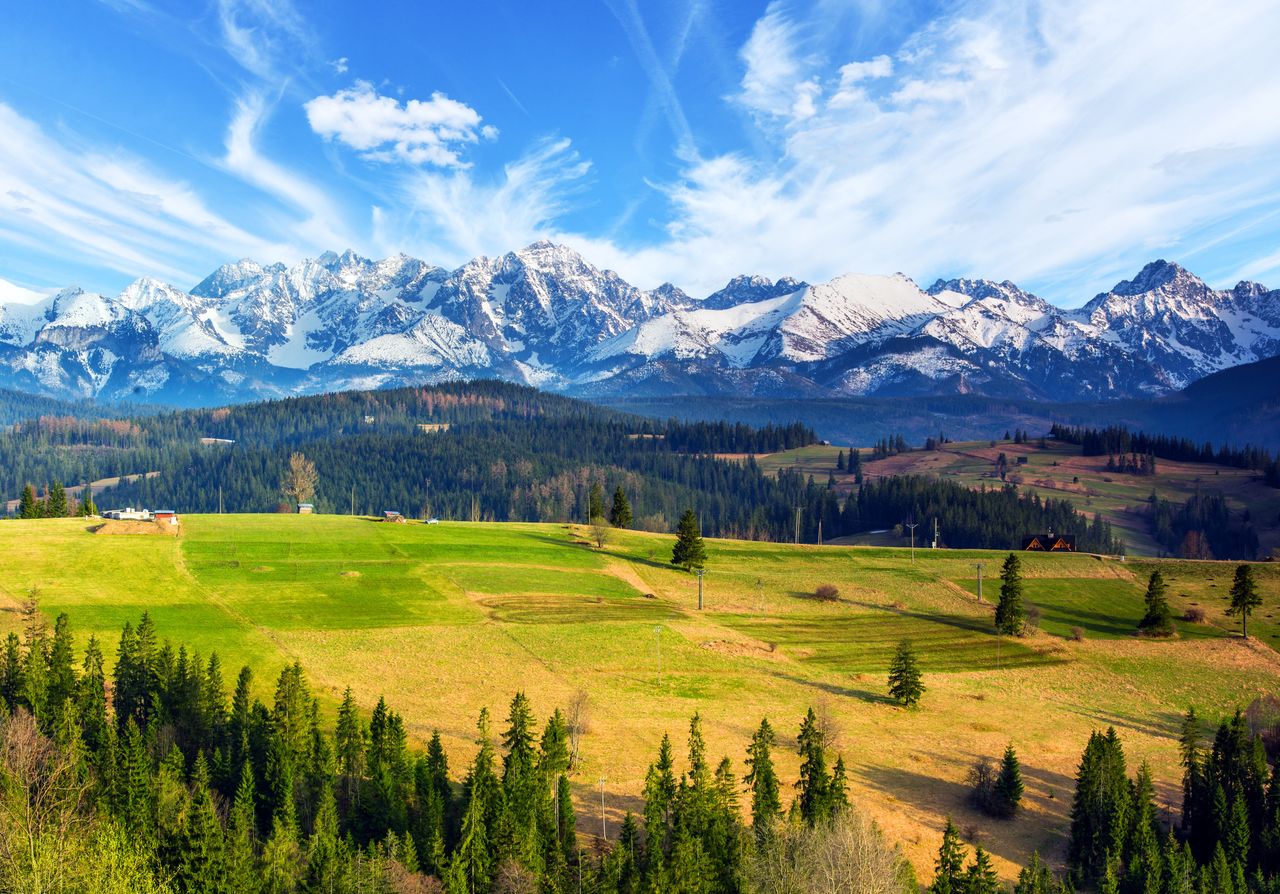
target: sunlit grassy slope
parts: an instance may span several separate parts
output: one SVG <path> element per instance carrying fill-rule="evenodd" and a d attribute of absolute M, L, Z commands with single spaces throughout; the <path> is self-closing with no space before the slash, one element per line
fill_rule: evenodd
<path fill-rule="evenodd" d="M 852 795 L 900 840 L 926 877 L 946 814 L 983 839 L 1007 874 L 1035 850 L 1059 856 L 1078 755 L 1091 729 L 1115 724 L 1134 763 L 1150 760 L 1168 803 L 1178 803 L 1175 731 L 1180 713 L 1192 704 L 1212 719 L 1277 686 L 1280 664 L 1268 644 L 1280 644 L 1280 565 L 1256 565 L 1265 601 L 1253 626 L 1262 641 L 1242 643 L 1223 611 L 1233 565 L 1163 563 L 1177 611 L 1194 603 L 1208 611 L 1210 624 L 1182 626 L 1178 640 L 1158 643 L 1133 638 L 1149 564 L 1076 556 L 1026 555 L 1027 597 L 1041 611 L 1041 630 L 1023 639 L 998 639 L 989 632 L 1001 553 L 918 550 L 914 566 L 906 550 L 710 541 L 704 611 L 696 610 L 696 579 L 668 566 L 672 537 L 618 532 L 603 551 L 588 546 L 581 530 L 558 525 L 394 524 L 325 516 L 192 516 L 177 536 L 99 536 L 75 519 L 0 523 L 0 624 L 16 629 L 18 606 L 33 588 L 45 615 L 67 611 L 81 640 L 95 633 L 113 653 L 121 624 L 149 610 L 166 636 L 253 668 L 263 697 L 284 663 L 300 659 L 315 687 L 331 704 L 349 683 L 367 709 L 384 693 L 420 739 L 439 726 L 458 776 L 473 752 L 474 718 L 483 705 L 501 717 L 513 692 L 524 689 L 542 717 L 584 689 L 592 706 L 584 769 L 576 779 L 585 812 L 595 810 L 588 796 L 604 778 L 611 823 L 638 807 L 644 772 L 664 731 L 681 743 L 690 714 L 702 712 L 712 753 L 731 755 L 740 773 L 746 740 L 764 715 L 780 730 L 779 771 L 794 782 L 798 759 L 786 745 L 811 704 L 833 717 L 851 774 Z M 999 754 L 1010 741 L 1022 755 L 1029 810 L 1014 823 L 983 819 L 965 807 L 963 780 L 975 757 Z M 904 637 L 920 651 L 928 692 L 917 710 L 900 710 L 884 698 L 888 657 Z M 839 600 L 819 603 L 809 595 L 824 582 L 839 587 Z M 976 561 L 985 563 L 985 602 L 976 600 Z"/>
<path fill-rule="evenodd" d="M 1198 490 L 1223 492 L 1231 509 L 1249 510 L 1265 552 L 1280 547 L 1280 490 L 1266 486 L 1259 472 L 1218 465 L 1157 460 L 1157 475 L 1148 477 L 1106 471 L 1107 457 L 1082 457 L 1078 446 L 1049 441 L 1043 449 L 1037 439 L 1025 444 L 997 441 L 947 443 L 935 451 L 918 450 L 870 462 L 870 450 L 862 450 L 864 474 L 870 477 L 919 474 L 949 479 L 971 488 L 1000 486 L 1001 481 L 992 474 L 999 453 L 1006 454 L 1009 471 L 1007 479 L 1025 493 L 1037 493 L 1044 499 L 1067 499 L 1088 516 L 1100 514 L 1113 525 L 1131 555 L 1156 555 L 1160 551 L 1150 532 L 1148 501 L 1153 492 L 1160 498 L 1182 504 Z M 756 458 L 762 470 L 794 469 L 824 482 L 829 474 L 835 474 L 838 489 L 846 492 L 853 487 L 852 476 L 836 471 L 839 446 L 815 445 Z"/>

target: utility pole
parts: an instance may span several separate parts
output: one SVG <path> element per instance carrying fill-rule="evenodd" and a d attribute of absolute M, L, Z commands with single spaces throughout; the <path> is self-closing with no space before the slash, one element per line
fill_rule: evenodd
<path fill-rule="evenodd" d="M 801 507 L 797 506 L 795 510 L 795 528 L 794 541 L 796 545 L 799 545 L 800 539 L 800 529 Z"/>
<path fill-rule="evenodd" d="M 977 594 L 978 602 L 982 604 L 983 598 L 983 581 L 982 574 L 984 566 L 984 563 L 974 563 L 977 570 Z"/>
<path fill-rule="evenodd" d="M 223 514 L 223 509 L 224 505 L 223 500 L 223 489 L 220 484 L 218 491 L 218 512 L 220 515 Z"/>
<path fill-rule="evenodd" d="M 602 830 L 601 837 L 602 841 L 607 841 L 607 828 L 605 812 L 605 789 L 606 777 L 601 777 L 599 782 L 601 791 L 601 826 Z"/>
<path fill-rule="evenodd" d="M 821 548 L 822 542 L 822 520 L 823 519 L 819 518 L 818 525 L 818 534 L 817 545 Z"/>
<path fill-rule="evenodd" d="M 698 594 L 697 607 L 700 612 L 703 608 L 703 577 L 705 573 L 705 569 L 700 568 L 695 571 L 698 581 Z"/>
<path fill-rule="evenodd" d="M 350 504 L 351 508 L 350 512 L 351 516 L 355 517 L 355 487 L 354 482 L 351 489 Z"/>
<path fill-rule="evenodd" d="M 910 522 L 905 525 L 910 529 L 911 535 L 911 560 L 913 564 L 915 563 L 914 552 L 914 532 L 919 523 Z"/>

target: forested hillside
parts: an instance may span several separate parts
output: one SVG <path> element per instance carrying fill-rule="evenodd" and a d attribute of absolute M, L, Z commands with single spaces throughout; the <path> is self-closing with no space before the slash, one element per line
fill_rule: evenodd
<path fill-rule="evenodd" d="M 475 382 L 388 391 L 351 392 L 225 408 L 185 411 L 126 419 L 37 418 L 0 436 L 0 484 L 7 499 L 89 481 L 144 475 L 115 483 L 97 496 L 99 506 L 166 506 L 182 512 L 269 512 L 293 507 L 281 490 L 291 455 L 300 454 L 316 467 L 316 483 L 308 499 L 321 512 L 376 514 L 389 509 L 409 516 L 502 521 L 586 521 L 595 514 L 592 497 L 622 489 L 630 502 L 635 527 L 666 532 L 686 509 L 695 508 L 707 535 L 751 539 L 817 541 L 821 530 L 827 537 L 897 523 L 947 505 L 947 517 L 965 518 L 963 545 L 1006 548 L 1031 529 L 1089 530 L 1067 502 L 1024 500 L 1012 494 L 979 500 L 959 489 L 933 493 L 927 503 L 878 504 L 874 511 L 843 505 L 830 481 L 790 471 L 765 476 L 754 461 L 727 461 L 715 455 L 768 454 L 816 444 L 815 432 L 799 424 L 754 426 L 721 422 L 656 421 L 507 383 Z M 1086 548 L 1114 551 L 1109 532 L 1098 529 Z"/>

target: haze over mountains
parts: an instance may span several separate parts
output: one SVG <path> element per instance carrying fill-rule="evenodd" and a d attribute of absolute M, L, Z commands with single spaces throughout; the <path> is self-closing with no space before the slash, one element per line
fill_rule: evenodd
<path fill-rule="evenodd" d="M 144 277 L 113 298 L 70 288 L 38 303 L 0 306 L 0 386 L 51 395 L 198 405 L 304 393 L 492 376 L 589 397 L 699 395 L 794 397 L 880 396 L 967 393 L 1059 400 L 1113 399 L 1167 394 L 1213 372 L 1280 354 L 1280 292 L 1249 281 L 1219 292 L 1176 264 L 1158 260 L 1076 310 L 1061 310 L 1007 281 L 941 280 L 924 289 L 906 277 L 850 274 L 819 284 L 741 275 L 710 296 L 692 297 L 671 284 L 642 291 L 563 246 L 540 242 L 498 258 L 477 258 L 452 272 L 400 254 L 380 261 L 330 252 L 290 267 L 247 260 L 224 265 L 189 291 Z"/>

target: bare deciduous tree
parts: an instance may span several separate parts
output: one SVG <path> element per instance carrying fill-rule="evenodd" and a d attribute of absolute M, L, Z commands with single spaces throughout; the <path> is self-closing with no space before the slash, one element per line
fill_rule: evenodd
<path fill-rule="evenodd" d="M 281 492 L 285 499 L 297 503 L 310 502 L 314 497 L 319 480 L 315 465 L 301 453 L 295 452 L 290 455 L 281 486 Z"/>
<path fill-rule="evenodd" d="M 50 891 L 62 890 L 76 861 L 69 858 L 76 848 L 87 823 L 82 809 L 87 788 L 73 761 L 40 732 L 33 717 L 23 709 L 0 724 L 0 887 L 9 890 Z"/>
<path fill-rule="evenodd" d="M 853 809 L 842 810 L 832 821 L 811 827 L 780 820 L 755 853 L 750 871 L 755 889 L 763 894 L 844 894 L 849 891 L 864 894 L 906 894 L 917 890 L 908 865 L 897 848 L 890 846 L 877 826 Z"/>
<path fill-rule="evenodd" d="M 578 689 L 568 707 L 566 717 L 566 725 L 570 746 L 569 771 L 574 772 L 580 764 L 580 746 L 582 737 L 589 731 L 589 696 L 585 689 Z"/>
<path fill-rule="evenodd" d="M 591 520 L 590 529 L 590 536 L 597 549 L 603 549 L 609 541 L 612 532 L 612 528 L 607 520 L 602 517 L 596 517 Z"/>

